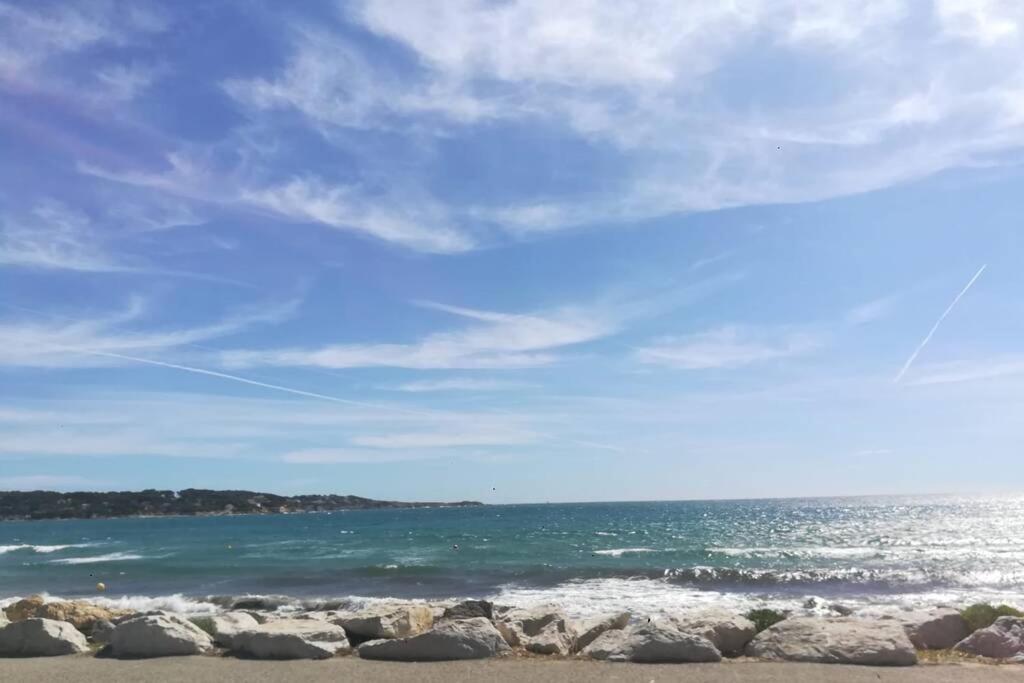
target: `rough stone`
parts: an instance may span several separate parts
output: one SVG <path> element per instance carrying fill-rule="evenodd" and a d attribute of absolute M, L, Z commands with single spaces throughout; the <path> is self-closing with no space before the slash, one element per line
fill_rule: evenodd
<path fill-rule="evenodd" d="M 350 650 L 349 643 L 344 629 L 339 626 L 313 619 L 282 619 L 237 632 L 232 638 L 233 650 L 240 654 L 259 659 L 325 659 Z"/>
<path fill-rule="evenodd" d="M 54 656 L 73 654 L 88 651 L 88 644 L 85 636 L 70 623 L 42 618 L 28 618 L 9 623 L 0 630 L 0 656 L 19 656 L 23 657 Z"/>
<path fill-rule="evenodd" d="M 621 632 L 609 631 L 599 637 L 585 650 L 585 654 L 594 658 L 612 661 L 624 661 L 650 663 L 715 662 L 722 660 L 721 654 L 711 642 L 702 636 L 682 632 L 670 621 L 663 622 L 649 622 Z"/>
<path fill-rule="evenodd" d="M 675 617 L 673 620 L 678 628 L 685 633 L 700 635 L 708 639 L 723 655 L 732 657 L 741 655 L 745 647 L 756 636 L 756 625 L 746 617 L 723 610 L 709 610 L 702 612 Z"/>
<path fill-rule="evenodd" d="M 620 630 L 625 628 L 628 624 L 631 616 L 629 612 L 617 612 L 586 619 L 573 624 L 573 631 L 577 634 L 575 647 L 577 651 L 583 650 L 604 633 L 610 630 Z"/>
<path fill-rule="evenodd" d="M 400 638 L 419 634 L 429 629 L 433 623 L 433 613 L 428 605 L 411 604 L 382 604 L 366 608 L 355 613 L 338 618 L 333 623 L 344 628 L 349 637 L 355 637 L 363 639 Z"/>
<path fill-rule="evenodd" d="M 606 631 L 598 636 L 595 640 L 581 650 L 582 655 L 595 659 L 604 660 L 616 656 L 624 660 L 626 656 L 618 654 L 623 652 L 624 645 L 629 635 L 628 630 L 624 629 L 616 629 Z"/>
<path fill-rule="evenodd" d="M 256 619 L 246 612 L 236 611 L 218 615 L 211 618 L 214 642 L 230 649 L 234 648 L 234 638 L 239 632 L 256 628 L 260 625 Z"/>
<path fill-rule="evenodd" d="M 998 659 L 1024 659 L 1024 618 L 1008 616 L 998 617 L 992 625 L 975 631 L 954 646 L 956 650 L 974 655 Z"/>
<path fill-rule="evenodd" d="M 466 600 L 452 606 L 445 608 L 442 615 L 442 619 L 453 620 L 467 619 L 481 617 L 491 620 L 494 618 L 493 608 L 493 604 L 488 601 L 482 600 Z"/>
<path fill-rule="evenodd" d="M 361 658 L 400 661 L 439 661 L 487 658 L 504 654 L 510 651 L 509 646 L 490 620 L 484 617 L 471 617 L 443 622 L 429 631 L 412 637 L 396 639 L 379 639 L 366 642 L 357 648 Z"/>
<path fill-rule="evenodd" d="M 116 626 L 110 638 L 110 646 L 113 656 L 120 658 L 146 658 L 168 656 L 203 654 L 213 649 L 213 642 L 208 634 L 186 619 L 172 614 L 161 614 L 137 617 L 123 622 Z"/>
<path fill-rule="evenodd" d="M 887 666 L 902 666 L 917 664 L 917 656 L 913 646 L 900 624 L 894 621 L 838 618 L 793 617 L 778 623 L 761 632 L 746 647 L 746 655 L 771 660 Z"/>
<path fill-rule="evenodd" d="M 97 620 L 93 625 L 91 632 L 89 635 L 91 641 L 97 643 L 105 644 L 109 643 L 112 634 L 115 627 L 113 623 L 107 620 Z"/>
<path fill-rule="evenodd" d="M 575 650 L 576 634 L 562 613 L 544 608 L 536 609 L 515 609 L 506 611 L 494 624 L 509 645 L 513 647 L 519 647 L 538 654 L 569 654 Z"/>
<path fill-rule="evenodd" d="M 46 602 L 40 595 L 34 595 L 18 601 L 7 607 L 5 611 L 9 620 L 15 622 L 32 618 L 41 618 L 68 622 L 81 631 L 87 633 L 91 631 L 94 623 L 98 620 L 111 620 L 120 616 L 131 614 L 131 610 L 114 610 L 101 607 L 85 601 L 58 601 Z"/>
<path fill-rule="evenodd" d="M 946 649 L 951 648 L 970 634 L 969 628 L 965 620 L 957 610 L 949 608 L 945 608 L 932 611 L 919 611 L 899 615 L 899 619 L 902 624 L 907 635 L 914 647 L 920 650 L 933 649 Z"/>

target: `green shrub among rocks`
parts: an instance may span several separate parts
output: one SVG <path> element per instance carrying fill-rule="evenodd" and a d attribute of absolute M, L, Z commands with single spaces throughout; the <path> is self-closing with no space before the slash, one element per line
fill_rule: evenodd
<path fill-rule="evenodd" d="M 755 624 L 756 630 L 759 633 L 764 630 L 777 623 L 786 619 L 787 615 L 777 610 L 766 608 L 752 609 L 744 615 L 748 619 Z"/>
<path fill-rule="evenodd" d="M 997 618 L 1004 616 L 1024 617 L 1024 612 L 1007 605 L 1003 604 L 995 606 L 984 603 L 977 603 L 961 610 L 961 614 L 967 623 L 968 627 L 972 632 L 979 629 L 988 627 L 994 623 Z"/>

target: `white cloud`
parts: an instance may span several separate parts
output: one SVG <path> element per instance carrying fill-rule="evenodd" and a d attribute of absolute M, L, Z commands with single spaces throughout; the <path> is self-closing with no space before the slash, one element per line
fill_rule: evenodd
<path fill-rule="evenodd" d="M 921 386 L 958 383 L 997 379 L 1005 377 L 1024 374 L 1024 357 L 1018 356 L 1000 356 L 980 361 L 960 361 L 927 366 L 918 371 L 919 376 L 905 383 L 911 386 Z"/>
<path fill-rule="evenodd" d="M 396 198 L 369 198 L 359 187 L 330 185 L 316 178 L 294 178 L 287 183 L 257 190 L 245 189 L 241 191 L 240 200 L 253 206 L 266 209 L 291 220 L 323 224 L 334 228 L 362 232 L 379 239 L 427 252 L 448 253 L 466 251 L 473 246 L 472 241 L 449 223 L 443 208 L 434 202 L 419 203 L 414 207 L 409 203 Z"/>
<path fill-rule="evenodd" d="M 164 67 L 134 63 L 115 64 L 104 67 L 96 72 L 96 78 L 101 87 L 99 92 L 93 96 L 98 97 L 105 101 L 126 102 L 133 100 L 167 72 Z"/>
<path fill-rule="evenodd" d="M 405 383 L 392 388 L 399 391 L 414 393 L 439 392 L 486 392 L 512 390 L 533 387 L 534 385 L 528 383 L 506 380 L 478 379 L 467 377 L 457 377 L 440 380 L 424 380 Z"/>
<path fill-rule="evenodd" d="M 635 356 L 640 362 L 690 370 L 722 368 L 735 368 L 762 362 L 806 354 L 819 346 L 820 342 L 816 335 L 804 332 L 751 330 L 734 327 L 727 327 L 707 332 L 683 336 L 663 338 L 648 346 L 636 349 Z"/>
<path fill-rule="evenodd" d="M 529 444 L 537 440 L 537 435 L 524 432 L 508 431 L 473 431 L 465 432 L 458 431 L 449 433 L 441 432 L 404 433 L 381 435 L 370 435 L 360 436 L 352 439 L 353 445 L 373 448 L 394 449 L 425 449 L 476 446 L 500 446 Z"/>
<path fill-rule="evenodd" d="M 57 4 L 46 7 L 39 3 L 35 8 L 31 3 L 20 7 L 7 2 L 0 2 L 0 78 L 22 86 L 37 87 L 50 62 L 73 55 L 89 48 L 101 45 L 116 46 L 135 44 L 147 36 L 164 31 L 168 26 L 167 15 L 155 6 L 144 2 L 108 2 L 91 2 L 78 8 L 72 4 Z"/>
<path fill-rule="evenodd" d="M 88 319 L 70 319 L 59 317 L 32 320 L 0 321 L 0 366 L 49 368 L 66 367 L 87 367 L 111 364 L 111 359 L 89 354 L 104 353 L 158 352 L 190 345 L 210 339 L 228 336 L 254 325 L 276 323 L 292 315 L 300 302 L 296 300 L 237 313 L 209 325 L 160 331 L 127 329 L 130 324 L 137 327 L 146 308 L 141 300 L 134 298 L 126 309 L 113 315 Z"/>
<path fill-rule="evenodd" d="M 415 369 L 471 369 L 536 367 L 554 362 L 555 358 L 550 352 L 557 349 L 599 339 L 615 331 L 616 325 L 609 317 L 572 309 L 565 309 L 542 315 L 516 315 L 429 304 L 433 308 L 481 322 L 458 331 L 432 333 L 415 343 L 363 344 L 333 345 L 316 348 L 226 351 L 221 356 L 223 363 L 229 367 L 274 366 L 342 368 L 367 367 L 397 367 Z"/>
<path fill-rule="evenodd" d="M 909 0 L 748 0 L 726 3 L 647 2 L 643 8 L 601 0 L 490 2 L 486 0 L 441 0 L 429 3 L 363 0 L 346 12 L 347 19 L 406 48 L 417 61 L 415 70 L 398 71 L 366 58 L 344 33 L 293 27 L 294 55 L 279 75 L 225 83 L 227 91 L 256 116 L 289 109 L 305 115 L 317 129 L 378 127 L 418 138 L 425 131 L 456 137 L 469 126 L 492 120 L 563 129 L 614 158 L 615 173 L 602 172 L 598 190 L 558 198 L 535 196 L 492 205 L 450 207 L 452 216 L 493 222 L 516 234 L 761 203 L 802 202 L 879 189 L 956 167 L 1005 162 L 1004 153 L 1024 147 L 1024 45 L 1017 39 L 1024 6 L 1012 0 L 913 2 Z M 794 98 L 779 98 L 778 79 L 805 78 Z M 807 65 L 807 73 L 797 77 L 777 66 L 795 63 Z"/>
<path fill-rule="evenodd" d="M 849 325 L 861 325 L 869 323 L 889 315 L 898 299 L 898 295 L 889 295 L 866 302 L 849 310 L 844 317 L 845 322 Z"/>
<path fill-rule="evenodd" d="M 114 257 L 105 250 L 100 236 L 95 233 L 88 218 L 82 214 L 74 212 L 55 202 L 45 202 L 36 207 L 29 216 L 19 219 L 7 217 L 0 222 L 0 265 L 49 270 L 70 270 L 88 272 L 127 272 L 139 269 Z"/>
<path fill-rule="evenodd" d="M 85 163 L 77 165 L 81 173 L 111 181 L 149 189 L 188 199 L 242 209 L 257 210 L 294 222 L 317 224 L 335 229 L 359 233 L 415 250 L 431 253 L 457 253 L 472 249 L 474 242 L 467 232 L 456 225 L 442 204 L 413 190 L 374 195 L 358 184 L 330 183 L 317 176 L 308 175 L 277 183 L 252 180 L 241 168 L 217 174 L 205 159 L 182 152 L 167 155 L 167 168 L 161 171 L 115 171 Z"/>
<path fill-rule="evenodd" d="M 330 464 L 381 463 L 396 462 L 444 457 L 442 452 L 425 453 L 402 452 L 398 453 L 375 450 L 367 450 L 336 448 L 314 448 L 291 451 L 282 455 L 280 459 L 284 462 L 294 464 Z"/>

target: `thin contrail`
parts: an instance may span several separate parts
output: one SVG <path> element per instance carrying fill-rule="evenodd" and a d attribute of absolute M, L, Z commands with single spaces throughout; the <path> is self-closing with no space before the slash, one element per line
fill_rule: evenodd
<path fill-rule="evenodd" d="M 117 353 L 73 348 L 67 350 L 83 354 L 125 360 L 233 381 L 253 386 L 279 391 L 309 398 L 314 398 L 348 405 L 407 414 L 425 418 L 436 418 L 438 413 L 413 410 L 385 405 L 357 401 L 283 386 L 259 381 L 236 375 L 201 368 Z M 536 434 L 541 437 L 615 452 L 624 452 L 622 448 L 572 438 L 540 433 Z"/>
<path fill-rule="evenodd" d="M 951 312 L 960 300 L 980 277 L 987 267 L 985 263 L 974 275 L 962 290 L 958 294 L 938 319 L 925 337 L 912 353 L 894 379 L 893 383 L 899 383 L 921 352 L 930 341 L 944 320 Z"/>
<path fill-rule="evenodd" d="M 431 418 L 437 417 L 436 413 L 427 412 L 352 400 L 283 386 L 259 381 L 236 375 L 200 368 L 133 356 L 111 352 L 98 351 L 75 348 L 68 348 L 67 350 L 82 354 L 113 358 L 162 367 L 229 380 L 245 384 L 288 393 L 301 396 L 367 408 L 404 413 L 420 417 Z"/>

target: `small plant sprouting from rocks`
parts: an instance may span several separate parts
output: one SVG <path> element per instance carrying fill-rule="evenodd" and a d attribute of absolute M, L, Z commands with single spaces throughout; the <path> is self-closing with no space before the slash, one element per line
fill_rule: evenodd
<path fill-rule="evenodd" d="M 1007 605 L 1003 604 L 996 606 L 984 603 L 977 603 L 961 610 L 961 614 L 967 623 L 968 627 L 972 631 L 990 626 L 998 618 L 1004 616 L 1024 617 L 1024 612 Z"/>
<path fill-rule="evenodd" d="M 751 610 L 745 614 L 745 617 L 755 624 L 756 630 L 759 633 L 764 630 L 777 623 L 786 619 L 786 614 L 779 611 L 767 608 L 760 608 Z"/>

